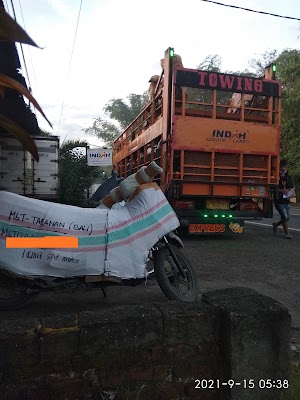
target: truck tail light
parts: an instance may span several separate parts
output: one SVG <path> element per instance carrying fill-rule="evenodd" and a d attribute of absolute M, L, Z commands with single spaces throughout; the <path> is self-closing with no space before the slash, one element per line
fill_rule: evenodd
<path fill-rule="evenodd" d="M 258 207 L 258 203 L 256 202 L 251 201 L 245 202 L 247 201 L 243 202 L 243 200 L 240 204 L 240 210 L 243 211 L 249 211 L 256 210 L 260 207 Z"/>
<path fill-rule="evenodd" d="M 182 201 L 177 200 L 175 203 L 174 208 L 177 209 L 193 210 L 195 209 L 195 205 L 194 201 Z"/>

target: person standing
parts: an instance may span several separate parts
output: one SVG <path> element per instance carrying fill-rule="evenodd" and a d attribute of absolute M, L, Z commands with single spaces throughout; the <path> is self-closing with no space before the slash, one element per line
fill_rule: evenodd
<path fill-rule="evenodd" d="M 287 163 L 284 159 L 280 163 L 280 172 L 278 189 L 274 197 L 274 204 L 276 209 L 280 215 L 281 219 L 277 222 L 273 224 L 273 231 L 276 235 L 278 226 L 282 225 L 284 230 L 286 240 L 287 239 L 292 239 L 291 235 L 288 228 L 288 222 L 290 218 L 290 199 L 295 196 L 294 186 L 291 178 L 289 174 L 288 175 Z"/>

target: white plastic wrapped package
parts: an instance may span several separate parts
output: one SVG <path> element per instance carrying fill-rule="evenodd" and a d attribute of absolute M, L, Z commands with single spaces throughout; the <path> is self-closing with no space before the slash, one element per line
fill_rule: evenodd
<path fill-rule="evenodd" d="M 103 273 L 106 249 L 106 224 L 108 210 L 82 209 L 78 207 L 64 205 L 28 198 L 8 192 L 0 192 L 0 266 L 21 275 L 42 275 L 62 277 L 84 275 L 95 275 Z M 43 237 L 52 235 L 58 236 L 66 235 L 78 237 L 78 248 L 62 249 L 6 249 L 5 244 L 6 237 Z"/>
<path fill-rule="evenodd" d="M 115 209 L 98 209 L 82 208 L 52 203 L 29 198 L 6 192 L 0 192 L 0 267 L 21 275 L 34 276 L 70 277 L 89 275 L 97 275 L 116 276 L 124 279 L 144 277 L 145 265 L 149 249 L 156 243 L 159 238 L 179 226 L 179 222 L 173 210 L 167 201 L 162 191 L 153 185 L 143 190 L 132 200 L 123 207 Z M 68 249 L 6 249 L 5 244 L 6 237 L 42 237 L 51 235 L 59 236 L 65 235 L 78 237 L 78 248 Z"/>
<path fill-rule="evenodd" d="M 106 273 L 110 275 L 117 276 L 121 278 L 144 277 L 144 272 L 145 264 L 150 248 L 162 237 L 179 226 L 178 218 L 162 192 L 156 184 L 146 184 L 139 187 L 140 191 L 135 198 L 119 209 L 113 209 L 108 213 L 107 230 L 107 244 L 106 267 Z"/>

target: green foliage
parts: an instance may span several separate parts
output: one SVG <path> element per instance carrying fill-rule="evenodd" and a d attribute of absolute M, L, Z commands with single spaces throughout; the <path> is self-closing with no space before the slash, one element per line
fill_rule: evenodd
<path fill-rule="evenodd" d="M 53 133 L 43 129 L 40 129 L 40 135 L 45 136 L 52 136 L 53 134 Z"/>
<path fill-rule="evenodd" d="M 279 55 L 276 61 L 278 68 L 278 77 L 282 82 L 284 90 L 288 93 L 291 94 L 296 91 L 295 84 L 296 82 L 299 86 L 300 72 L 300 50 L 292 50 L 286 49 Z"/>
<path fill-rule="evenodd" d="M 300 399 L 300 366 L 299 364 L 297 365 L 293 365 L 292 370 L 292 380 L 291 384 L 292 388 L 292 400 L 296 400 Z"/>
<path fill-rule="evenodd" d="M 40 129 L 40 135 L 43 136 L 53 136 L 53 133 L 45 130 L 46 129 Z"/>
<path fill-rule="evenodd" d="M 202 70 L 208 71 L 221 72 L 222 60 L 220 56 L 216 54 L 212 54 L 214 55 L 209 55 L 205 57 L 203 61 L 198 64 L 197 69 Z"/>
<path fill-rule="evenodd" d="M 299 137 L 300 111 L 300 50 L 284 50 L 279 56 L 276 61 L 277 63 L 277 73 L 278 79 L 280 79 L 282 83 L 282 121 L 281 132 L 282 152 L 285 153 L 293 150 L 291 146 L 298 146 L 298 142 L 293 140 Z M 298 151 L 300 154 L 300 147 L 298 147 Z"/>
<path fill-rule="evenodd" d="M 242 76 L 251 77 L 255 78 L 256 76 L 257 78 L 257 74 L 250 71 L 248 70 L 250 69 L 246 69 L 243 71 L 226 71 L 226 73 L 231 74 Z"/>
<path fill-rule="evenodd" d="M 283 153 L 288 162 L 289 172 L 291 174 L 298 198 L 299 198 L 300 192 L 300 137 L 296 137 L 291 140 L 289 144 L 289 149 L 288 151 Z"/>
<path fill-rule="evenodd" d="M 258 77 L 262 77 L 264 75 L 264 71 L 266 67 L 276 60 L 277 56 L 277 50 L 273 49 L 274 50 L 268 50 L 259 56 L 255 58 L 250 59 L 248 63 L 249 63 L 250 68 L 254 70 L 254 75 Z"/>
<path fill-rule="evenodd" d="M 222 60 L 220 56 L 216 54 L 206 56 L 203 61 L 201 61 L 197 67 L 198 70 L 208 71 L 220 73 L 222 72 Z M 187 101 L 193 101 L 207 103 L 212 103 L 212 91 L 192 88 L 187 88 Z M 233 93 L 223 91 L 217 92 L 217 100 L 218 104 L 228 104 L 229 101 Z M 226 73 L 231 74 L 235 74 L 243 76 L 250 76 L 255 77 L 256 73 L 251 72 L 247 69 L 244 71 L 223 71 Z M 191 105 L 188 107 L 193 108 L 206 109 L 206 106 L 201 106 Z M 257 60 L 255 61 L 260 65 Z"/>
<path fill-rule="evenodd" d="M 208 90 L 192 88 L 187 88 L 187 102 L 198 102 L 210 104 L 212 103 L 212 90 Z M 197 67 L 198 70 L 216 72 L 220 73 L 222 65 L 222 60 L 220 56 L 216 54 L 212 54 L 214 55 L 209 55 L 205 57 L 203 61 L 201 61 Z M 219 104 L 227 104 L 227 103 L 231 97 L 231 94 L 227 92 L 219 92 L 217 100 Z M 201 106 L 191 104 L 187 106 L 190 108 L 194 108 L 206 110 L 208 106 Z"/>
<path fill-rule="evenodd" d="M 91 167 L 86 165 L 86 153 L 84 149 L 89 145 L 86 141 L 68 141 L 63 144 L 60 150 L 60 177 L 61 195 L 60 199 L 61 203 L 76 206 L 84 206 L 85 196 L 85 192 L 95 181 L 101 175 L 101 170 L 97 167 Z"/>
<path fill-rule="evenodd" d="M 107 147 L 112 147 L 113 142 L 116 137 L 118 137 L 121 132 L 121 128 L 116 125 L 115 123 L 111 122 L 110 122 L 99 117 L 95 119 L 92 125 L 92 126 L 85 129 L 84 128 L 84 132 L 87 134 L 93 135 L 97 137 L 102 140 Z"/>
<path fill-rule="evenodd" d="M 104 111 L 109 117 L 109 118 L 114 120 L 118 122 L 123 130 L 133 121 L 143 108 L 146 104 L 148 102 L 148 98 L 147 93 L 142 94 L 144 95 L 130 94 L 127 98 L 127 103 L 120 99 L 111 99 L 108 104 L 104 107 Z"/>
<path fill-rule="evenodd" d="M 186 88 L 187 96 L 187 102 L 192 102 L 211 103 L 212 99 L 212 91 L 193 88 Z M 197 67 L 198 70 L 219 72 L 222 64 L 222 60 L 220 56 L 216 54 L 206 56 L 203 61 L 201 61 Z M 202 106 L 191 104 L 187 104 L 188 108 L 206 109 L 206 106 Z"/>
<path fill-rule="evenodd" d="M 91 127 L 84 129 L 85 133 L 95 135 L 104 142 L 106 146 L 111 147 L 115 138 L 119 136 L 122 131 L 134 120 L 144 107 L 148 101 L 148 96 L 146 92 L 142 95 L 130 94 L 125 101 L 121 99 L 112 99 L 104 106 L 104 111 L 108 119 L 103 119 L 99 117 L 95 119 Z"/>

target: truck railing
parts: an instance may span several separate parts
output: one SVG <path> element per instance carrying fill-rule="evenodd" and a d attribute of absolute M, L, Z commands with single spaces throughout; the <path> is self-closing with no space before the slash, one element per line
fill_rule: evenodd
<path fill-rule="evenodd" d="M 240 95 L 240 101 L 233 104 L 232 99 L 228 100 L 228 104 L 217 103 L 217 90 L 209 90 L 212 92 L 212 98 L 210 102 L 208 102 L 189 100 L 189 88 L 182 87 L 182 99 L 175 99 L 175 115 L 199 117 L 250 122 L 266 124 L 278 124 L 280 100 L 272 97 L 252 96 L 249 102 L 249 95 L 243 93 L 239 94 L 233 93 L 232 98 L 237 95 Z M 247 101 L 251 105 L 244 105 Z"/>
<path fill-rule="evenodd" d="M 114 141 L 113 150 L 116 153 L 133 141 L 139 136 L 143 133 L 159 119 L 162 115 L 163 102 L 162 101 L 162 92 L 159 92 L 153 101 L 147 103 L 147 104 L 139 114 L 127 127 L 121 135 Z"/>
<path fill-rule="evenodd" d="M 220 184 L 234 185 L 238 184 L 249 185 L 269 185 L 277 183 L 277 157 L 273 155 L 225 153 L 223 152 L 205 151 L 177 150 L 176 153 L 177 158 L 180 159 L 180 167 L 173 172 L 171 179 L 177 179 L 189 184 L 200 182 L 208 184 L 212 182 Z"/>
<path fill-rule="evenodd" d="M 200 89 L 200 91 L 205 91 L 206 95 L 210 92 L 211 98 L 209 102 L 189 100 L 189 92 L 192 88 L 180 87 L 176 87 L 175 109 L 174 112 L 175 115 L 199 117 L 250 122 L 265 124 L 280 124 L 279 117 L 280 103 L 280 99 L 271 97 L 253 96 L 242 93 L 232 93 L 232 96 L 227 103 L 218 103 L 217 98 L 220 91 L 216 90 Z M 133 141 L 144 132 L 162 116 L 163 111 L 162 90 L 156 96 L 154 100 L 148 103 L 140 113 L 115 141 L 113 147 L 114 153 L 118 153 L 123 148 Z"/>

